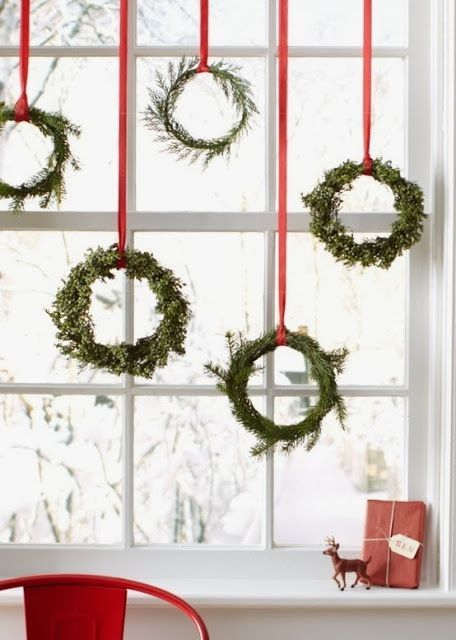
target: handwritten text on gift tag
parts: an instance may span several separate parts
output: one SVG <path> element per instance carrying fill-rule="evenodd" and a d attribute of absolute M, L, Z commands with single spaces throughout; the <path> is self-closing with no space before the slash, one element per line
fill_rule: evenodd
<path fill-rule="evenodd" d="M 389 547 L 391 551 L 407 558 L 413 559 L 416 555 L 421 543 L 420 542 L 401 534 L 396 534 L 388 539 Z"/>

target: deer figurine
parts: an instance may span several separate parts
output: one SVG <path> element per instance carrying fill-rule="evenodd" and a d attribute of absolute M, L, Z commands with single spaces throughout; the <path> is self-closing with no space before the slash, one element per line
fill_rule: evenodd
<path fill-rule="evenodd" d="M 333 578 L 337 584 L 339 589 L 343 591 L 346 587 L 345 574 L 348 572 L 356 572 L 356 580 L 350 587 L 355 587 L 360 579 L 367 584 L 366 589 L 370 589 L 371 581 L 367 573 L 367 566 L 371 559 L 370 556 L 366 561 L 359 559 L 346 559 L 340 558 L 338 554 L 339 544 L 335 542 L 334 537 L 328 537 L 325 541 L 328 546 L 326 550 L 322 552 L 325 555 L 331 556 L 335 572 Z M 337 576 L 341 576 L 342 582 L 342 586 L 340 583 Z"/>

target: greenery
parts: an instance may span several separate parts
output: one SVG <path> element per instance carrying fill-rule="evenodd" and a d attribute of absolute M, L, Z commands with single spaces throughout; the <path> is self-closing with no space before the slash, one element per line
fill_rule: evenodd
<path fill-rule="evenodd" d="M 351 190 L 353 181 L 364 173 L 364 165 L 348 161 L 336 168 L 325 173 L 324 180 L 309 194 L 302 197 L 303 203 L 310 208 L 311 219 L 310 228 L 313 234 L 323 242 L 328 250 L 338 260 L 349 266 L 359 263 L 364 266 L 374 266 L 388 269 L 394 260 L 419 240 L 423 231 L 423 222 L 426 218 L 423 208 L 423 192 L 417 184 L 406 180 L 401 175 L 399 169 L 392 167 L 391 163 L 377 159 L 373 161 L 372 177 L 379 182 L 388 186 L 394 194 L 394 206 L 398 216 L 392 225 L 390 235 L 386 237 L 378 237 L 357 243 L 352 233 L 348 232 L 338 217 L 344 191 Z"/>
<path fill-rule="evenodd" d="M 336 373 L 341 373 L 347 353 L 345 349 L 325 352 L 313 338 L 300 333 L 286 332 L 287 346 L 301 353 L 307 362 L 310 377 L 318 384 L 319 394 L 316 404 L 310 407 L 301 421 L 292 425 L 277 425 L 270 419 L 260 414 L 255 408 L 248 394 L 248 384 L 250 376 L 260 369 L 255 363 L 261 357 L 277 348 L 275 329 L 255 340 L 247 341 L 239 334 L 226 333 L 230 359 L 229 365 L 226 370 L 212 363 L 206 364 L 206 369 L 219 380 L 218 388 L 228 396 L 234 416 L 246 429 L 257 437 L 257 442 L 252 451 L 253 455 L 258 456 L 273 448 L 280 443 L 282 451 L 287 452 L 303 443 L 309 451 L 317 442 L 321 432 L 322 421 L 328 412 L 335 410 L 342 428 L 346 417 L 346 408 L 343 398 L 339 395 L 336 383 Z"/>
<path fill-rule="evenodd" d="M 251 83 L 237 75 L 239 68 L 221 61 L 211 65 L 209 71 L 217 84 L 234 107 L 238 119 L 224 136 L 210 139 L 194 138 L 175 118 L 176 105 L 186 85 L 197 76 L 199 58 L 182 58 L 177 66 L 169 62 L 167 77 L 157 71 L 156 76 L 158 88 L 154 90 L 149 89 L 150 103 L 145 110 L 145 120 L 147 127 L 156 133 L 159 141 L 165 143 L 167 150 L 177 155 L 179 159 L 187 159 L 192 163 L 201 157 L 205 167 L 213 159 L 220 156 L 230 157 L 232 147 L 249 129 L 252 116 L 258 112 L 252 98 Z"/>
<path fill-rule="evenodd" d="M 97 343 L 94 336 L 94 325 L 90 313 L 92 293 L 91 287 L 96 280 L 112 279 L 120 257 L 116 244 L 107 249 L 98 248 L 87 253 L 85 260 L 72 269 L 67 280 L 57 294 L 49 314 L 57 328 L 57 345 L 63 354 L 78 359 L 81 363 L 103 369 L 118 375 L 123 373 L 150 378 L 153 374 L 156 367 L 164 367 L 167 363 L 170 353 L 183 354 L 187 327 L 190 316 L 189 305 L 182 293 L 182 282 L 168 269 L 160 266 L 152 254 L 126 248 L 125 254 L 126 264 L 125 271 L 128 278 L 145 279 L 157 300 L 156 311 L 164 315 L 155 332 L 151 335 L 138 339 L 134 345 L 123 342 L 115 345 L 108 345 Z"/>
<path fill-rule="evenodd" d="M 11 199 L 10 211 L 21 214 L 24 210 L 24 202 L 26 198 L 38 197 L 40 208 L 46 208 L 54 201 L 60 204 L 65 192 L 64 175 L 68 162 L 75 170 L 79 169 L 79 164 L 72 154 L 69 143 L 69 136 L 74 134 L 77 138 L 80 134 L 80 129 L 61 114 L 55 113 L 48 113 L 36 108 L 29 108 L 29 122 L 40 130 L 43 135 L 52 139 L 53 148 L 46 160 L 45 166 L 37 173 L 18 186 L 11 185 L 0 179 L 0 198 Z M 0 103 L 0 133 L 7 122 L 15 122 L 15 110 Z"/>

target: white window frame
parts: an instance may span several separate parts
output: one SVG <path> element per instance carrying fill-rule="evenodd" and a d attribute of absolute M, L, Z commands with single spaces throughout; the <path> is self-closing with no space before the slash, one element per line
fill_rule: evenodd
<path fill-rule="evenodd" d="M 133 471 L 133 402 L 136 395 L 178 395 L 215 396 L 219 393 L 211 386 L 134 385 L 130 375 L 117 385 L 0 383 L 1 393 L 116 395 L 123 397 L 124 505 L 123 541 L 119 546 L 37 545 L 0 544 L 0 565 L 4 575 L 44 571 L 93 572 L 127 575 L 140 578 L 251 578 L 326 578 L 327 568 L 321 562 L 321 549 L 305 547 L 274 547 L 272 538 L 273 520 L 273 460 L 268 457 L 265 468 L 264 541 L 256 548 L 225 548 L 197 545 L 180 548 L 169 545 L 133 547 L 133 485 L 128 481 Z M 456 492 L 454 479 L 443 477 L 440 464 L 441 452 L 455 421 L 456 407 L 448 395 L 440 413 L 439 384 L 449 386 L 456 377 L 456 352 L 447 364 L 453 373 L 449 378 L 439 374 L 444 348 L 440 307 L 456 286 L 447 266 L 454 263 L 454 245 L 446 246 L 446 262 L 430 269 L 430 258 L 441 254 L 442 230 L 437 216 L 431 216 L 423 240 L 411 250 L 409 262 L 410 292 L 408 303 L 410 317 L 417 319 L 407 337 L 408 376 L 402 386 L 340 386 L 341 394 L 348 397 L 408 397 L 408 412 L 413 438 L 407 433 L 406 482 L 408 499 L 423 499 L 432 505 L 425 568 L 425 582 L 436 584 L 439 573 L 446 586 L 456 584 L 456 562 L 453 572 L 449 571 L 450 543 L 456 529 L 456 518 L 446 516 L 440 531 L 436 524 L 440 504 L 444 514 L 453 513 L 449 506 Z M 276 75 L 277 59 L 276 32 L 277 0 L 268 0 L 268 45 L 247 47 L 212 47 L 213 57 L 263 57 L 266 65 L 267 96 L 266 101 L 266 211 L 248 213 L 168 212 L 137 212 L 135 194 L 136 88 L 136 59 L 143 56 L 166 57 L 197 54 L 197 47 L 166 46 L 154 47 L 136 45 L 136 1 L 130 0 L 129 116 L 128 125 L 129 146 L 128 243 L 132 245 L 135 231 L 251 231 L 265 233 L 265 285 L 268 292 L 264 308 L 264 327 L 274 325 L 276 197 Z M 439 131 L 442 99 L 431 99 L 431 90 L 445 87 L 440 72 L 443 65 L 443 48 L 438 45 L 440 33 L 446 24 L 448 43 L 454 33 L 445 17 L 455 14 L 452 0 L 409 0 L 410 31 L 408 47 L 374 47 L 374 56 L 406 59 L 408 111 L 406 139 L 407 176 L 425 188 L 427 213 L 439 212 L 443 206 L 443 191 L 438 188 L 438 172 L 444 172 L 443 143 Z M 116 227 L 115 212 L 90 213 L 70 211 L 52 212 L 30 211 L 20 217 L 0 212 L 0 228 L 12 230 L 114 231 Z M 271 354 L 263 387 L 255 389 L 251 393 L 266 396 L 266 412 L 272 416 L 274 396 L 315 395 L 315 386 L 274 386 Z M 31 48 L 31 56 L 84 57 L 117 57 L 117 47 L 64 47 L 44 46 Z M 394 217 L 392 213 L 343 214 L 344 222 L 358 232 L 388 232 Z M 289 48 L 292 57 L 361 57 L 361 47 L 298 46 Z M 124 288 L 125 316 L 124 338 L 129 342 L 133 337 L 133 295 L 131 282 L 127 281 Z M 289 231 L 309 231 L 309 217 L 306 212 L 290 212 Z M 0 56 L 16 56 L 18 47 L 0 47 Z M 447 415 L 443 440 L 439 440 L 439 419 Z M 444 292 L 436 283 L 446 268 L 447 279 Z M 456 451 L 451 447 L 445 453 L 447 462 L 456 462 Z M 454 315 L 452 308 L 446 308 L 447 334 Z M 439 545 L 443 550 L 439 572 L 436 560 Z M 432 307 L 438 310 L 430 315 L 422 311 Z M 447 490 L 439 493 L 442 481 Z"/>

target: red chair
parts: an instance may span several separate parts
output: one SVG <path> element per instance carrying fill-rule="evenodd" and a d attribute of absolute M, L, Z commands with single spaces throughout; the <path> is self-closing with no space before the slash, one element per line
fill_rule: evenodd
<path fill-rule="evenodd" d="M 208 632 L 204 622 L 198 613 L 184 600 L 165 590 L 143 583 L 120 578 L 93 575 L 61 574 L 22 577 L 0 581 L 0 590 L 23 587 L 25 611 L 27 640 L 122 640 L 124 628 L 127 589 L 143 593 L 163 600 L 178 608 L 193 621 L 198 631 L 200 640 L 209 640 Z"/>

